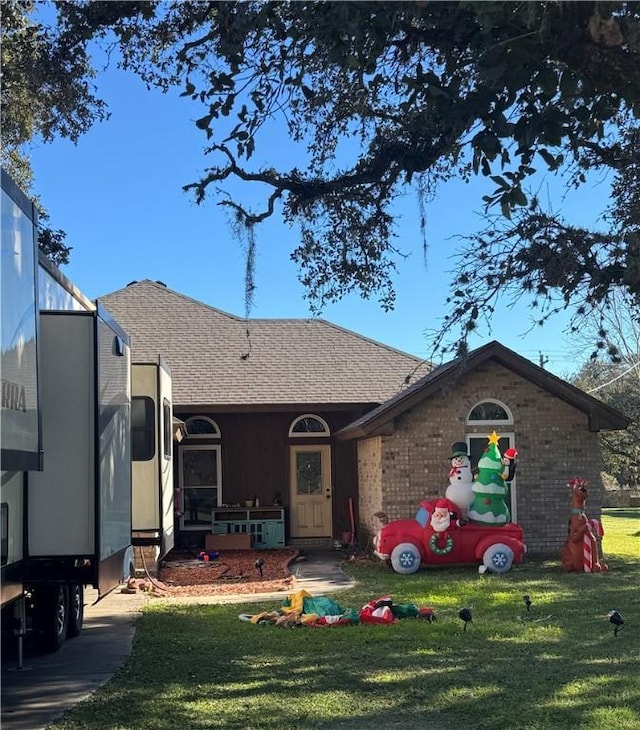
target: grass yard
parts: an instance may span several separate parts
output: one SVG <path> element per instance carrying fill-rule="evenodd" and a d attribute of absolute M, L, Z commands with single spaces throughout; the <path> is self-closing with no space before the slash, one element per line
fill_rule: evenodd
<path fill-rule="evenodd" d="M 342 607 L 358 608 L 379 595 L 390 594 L 396 602 L 432 606 L 438 619 L 433 623 L 407 618 L 392 626 L 355 625 L 330 628 L 283 628 L 242 623 L 237 615 L 277 609 L 273 602 L 224 606 L 150 606 L 140 619 L 131 658 L 113 680 L 51 727 L 55 730 L 241 730 L 549 730 L 558 728 L 600 730 L 640 730 L 640 510 L 607 510 L 603 516 L 605 556 L 611 571 L 598 574 L 565 574 L 557 561 L 524 563 L 503 576 L 478 575 L 475 568 L 423 570 L 411 576 L 399 576 L 378 562 L 366 561 L 346 566 L 357 581 L 357 588 L 334 595 Z M 616 637 L 606 614 L 616 608 L 626 621 Z M 462 607 L 472 608 L 473 620 L 465 629 L 457 614 Z M 522 595 L 529 593 L 532 603 L 528 614 Z"/>

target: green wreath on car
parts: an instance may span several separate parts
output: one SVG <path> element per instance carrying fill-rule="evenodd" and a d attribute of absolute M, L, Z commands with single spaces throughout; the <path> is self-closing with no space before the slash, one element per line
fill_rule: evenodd
<path fill-rule="evenodd" d="M 454 546 L 453 539 L 450 534 L 447 534 L 445 546 L 444 547 L 440 547 L 437 545 L 438 533 L 434 533 L 431 537 L 429 541 L 429 546 L 432 551 L 438 555 L 445 555 L 449 554 L 452 550 Z"/>

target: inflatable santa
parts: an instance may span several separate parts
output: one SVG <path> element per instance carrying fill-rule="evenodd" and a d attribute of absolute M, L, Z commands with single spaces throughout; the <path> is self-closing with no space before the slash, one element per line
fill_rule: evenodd
<path fill-rule="evenodd" d="M 452 523 L 452 518 L 455 518 L 455 511 L 458 507 L 444 497 L 435 501 L 429 524 L 434 532 L 429 542 L 430 549 L 437 555 L 445 555 L 452 551 L 453 545 L 453 539 L 450 533 L 451 526 L 457 526 L 457 522 Z"/>
<path fill-rule="evenodd" d="M 435 532 L 444 533 L 451 527 L 451 521 L 452 513 L 450 510 L 450 506 L 446 499 L 438 499 L 434 504 L 434 509 L 430 521 L 430 525 Z"/>

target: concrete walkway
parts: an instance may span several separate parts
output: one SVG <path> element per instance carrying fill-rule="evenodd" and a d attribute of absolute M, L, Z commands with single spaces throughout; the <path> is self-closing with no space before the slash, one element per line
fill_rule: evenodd
<path fill-rule="evenodd" d="M 283 592 L 175 598 L 152 598 L 143 593 L 124 594 L 117 589 L 95 604 L 97 593 L 91 589 L 85 593 L 85 613 L 83 629 L 80 636 L 67 641 L 57 653 L 45 655 L 25 652 L 23 669 L 16 669 L 16 657 L 9 652 L 3 652 L 2 661 L 1 714 L 0 723 L 2 730 L 43 730 L 68 710 L 108 681 L 130 656 L 136 621 L 145 605 L 151 601 L 172 604 L 199 603 L 251 603 L 277 600 L 279 604 L 283 599 Z M 340 551 L 330 552 L 309 552 L 291 564 L 290 569 L 296 579 L 291 591 L 304 590 L 315 596 L 329 594 L 352 587 L 353 583 L 340 568 L 344 557 Z"/>

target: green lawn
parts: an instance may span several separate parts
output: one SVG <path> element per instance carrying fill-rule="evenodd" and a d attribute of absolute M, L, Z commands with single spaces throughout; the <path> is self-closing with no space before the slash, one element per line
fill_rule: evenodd
<path fill-rule="evenodd" d="M 359 608 L 369 600 L 389 592 L 396 603 L 412 602 L 436 610 L 436 623 L 407 618 L 394 625 L 288 629 L 242 623 L 237 615 L 278 608 L 273 602 L 229 606 L 149 607 L 140 620 L 131 658 L 111 682 L 53 726 L 54 730 L 210 730 L 228 728 L 247 730 L 534 730 L 539 729 L 640 730 L 640 510 L 606 510 L 604 549 L 610 572 L 595 574 L 565 574 L 557 561 L 526 562 L 503 576 L 478 575 L 474 568 L 424 570 L 410 576 L 399 576 L 375 560 L 346 566 L 357 581 L 357 588 L 334 596 L 342 606 Z M 616 608 L 626 620 L 617 637 L 606 614 Z M 463 607 L 471 607 L 474 619 L 465 632 L 457 612 Z M 522 595 L 529 594 L 533 603 L 527 614 Z"/>

